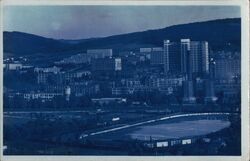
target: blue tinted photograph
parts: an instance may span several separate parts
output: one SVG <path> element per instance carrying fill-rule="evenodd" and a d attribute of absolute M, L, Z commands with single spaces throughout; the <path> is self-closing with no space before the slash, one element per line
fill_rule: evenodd
<path fill-rule="evenodd" d="M 3 155 L 49 155 L 92 156 L 241 156 L 241 15 L 241 6 L 211 6 L 135 5 L 56 5 L 49 6 L 28 5 L 9 5 L 3 7 Z"/>

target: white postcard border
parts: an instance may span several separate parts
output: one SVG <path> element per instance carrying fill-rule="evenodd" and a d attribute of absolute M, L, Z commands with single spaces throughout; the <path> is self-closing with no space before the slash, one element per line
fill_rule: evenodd
<path fill-rule="evenodd" d="M 6 5 L 182 5 L 195 5 L 193 6 L 202 5 L 216 6 L 219 5 L 225 6 L 236 5 L 241 7 L 241 105 L 242 109 L 241 113 L 242 121 L 242 129 L 241 133 L 242 137 L 242 156 L 159 156 L 155 157 L 139 156 L 3 156 L 2 152 L 3 142 L 3 136 L 0 140 L 1 145 L 0 150 L 1 148 L 0 160 L 3 161 L 54 161 L 58 160 L 69 161 L 75 160 L 78 161 L 149 161 L 153 160 L 158 161 L 166 161 L 171 160 L 180 161 L 184 161 L 188 160 L 193 161 L 198 161 L 203 160 L 210 161 L 242 161 L 249 160 L 249 7 L 248 9 L 249 3 L 247 0 L 226 0 L 208 1 L 191 1 L 187 0 L 185 1 L 181 0 L 175 1 L 130 1 L 101 1 L 97 0 L 95 1 L 73 0 L 56 0 L 52 1 L 46 0 L 4 0 L 0 2 L 0 22 L 1 26 L 0 39 L 1 44 L 0 47 L 1 52 L 0 57 L 1 62 L 0 65 L 0 71 L 1 75 L 0 80 L 1 85 L 0 88 L 0 97 L 3 98 L 3 67 L 2 63 L 3 57 L 3 22 L 3 6 Z M 1 126 L 0 131 L 2 137 L 3 133 L 3 102 L 1 98 L 0 100 Z"/>

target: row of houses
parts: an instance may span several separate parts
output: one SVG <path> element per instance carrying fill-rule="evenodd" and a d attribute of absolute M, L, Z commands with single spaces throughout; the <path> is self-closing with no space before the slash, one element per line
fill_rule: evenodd
<path fill-rule="evenodd" d="M 200 140 L 205 143 L 210 143 L 211 141 L 211 139 L 205 136 L 197 136 L 195 137 L 188 137 L 172 139 L 162 140 L 157 140 L 143 141 L 143 145 L 144 147 L 152 149 L 153 148 L 170 148 L 175 146 L 178 145 L 182 146 L 183 145 L 188 145 L 193 144 L 197 142 L 197 140 Z M 221 140 L 221 144 L 224 144 L 223 140 Z"/>

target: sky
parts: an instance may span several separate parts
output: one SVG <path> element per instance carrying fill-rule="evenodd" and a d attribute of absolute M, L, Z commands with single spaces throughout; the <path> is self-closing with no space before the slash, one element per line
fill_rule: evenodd
<path fill-rule="evenodd" d="M 178 24 L 183 24 L 187 23 L 204 21 L 217 19 L 232 18 L 240 17 L 240 7 L 236 6 L 5 6 L 3 10 L 3 27 L 4 31 L 19 31 L 38 35 L 50 38 L 61 39 L 80 39 L 98 37 L 104 37 L 108 36 L 152 29 L 157 29 Z"/>

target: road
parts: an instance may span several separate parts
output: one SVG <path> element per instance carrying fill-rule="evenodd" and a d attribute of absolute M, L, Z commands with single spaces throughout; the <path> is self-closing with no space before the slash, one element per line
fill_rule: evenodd
<path fill-rule="evenodd" d="M 79 110 L 73 111 L 73 110 L 71 111 L 13 111 L 3 112 L 4 115 L 13 114 L 50 114 L 65 113 L 81 113 L 88 112 L 90 111 L 83 110 Z"/>

